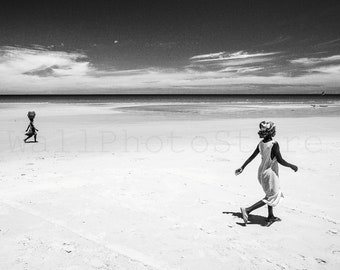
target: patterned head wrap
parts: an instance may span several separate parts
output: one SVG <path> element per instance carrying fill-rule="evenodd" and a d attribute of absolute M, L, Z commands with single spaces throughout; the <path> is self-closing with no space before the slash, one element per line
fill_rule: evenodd
<path fill-rule="evenodd" d="M 270 121 L 262 121 L 259 125 L 260 130 L 259 130 L 258 134 L 264 136 L 262 137 L 266 137 L 269 136 L 274 137 L 276 133 L 276 127 L 274 123 Z"/>

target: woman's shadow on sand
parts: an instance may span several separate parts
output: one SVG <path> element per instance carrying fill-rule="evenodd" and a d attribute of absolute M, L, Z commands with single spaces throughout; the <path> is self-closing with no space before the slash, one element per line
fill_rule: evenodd
<path fill-rule="evenodd" d="M 267 218 L 262 216 L 250 214 L 248 217 L 248 221 L 247 225 L 255 224 L 263 226 L 267 226 Z M 242 221 L 242 215 L 240 212 L 236 212 L 226 211 L 221 213 L 224 214 L 229 214 L 236 217 L 240 218 Z M 241 226 L 246 226 L 244 222 L 237 222 L 235 223 Z"/>

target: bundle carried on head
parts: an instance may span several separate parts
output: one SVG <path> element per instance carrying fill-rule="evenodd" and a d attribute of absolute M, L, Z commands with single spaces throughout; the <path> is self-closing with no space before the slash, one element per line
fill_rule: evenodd
<path fill-rule="evenodd" d="M 264 136 L 262 137 L 266 137 L 269 136 L 274 137 L 276 133 L 276 127 L 274 123 L 270 121 L 262 121 L 259 125 L 260 130 L 259 130 L 258 134 Z"/>
<path fill-rule="evenodd" d="M 29 111 L 27 115 L 30 121 L 33 121 L 35 117 L 35 115 L 36 115 L 34 111 Z"/>

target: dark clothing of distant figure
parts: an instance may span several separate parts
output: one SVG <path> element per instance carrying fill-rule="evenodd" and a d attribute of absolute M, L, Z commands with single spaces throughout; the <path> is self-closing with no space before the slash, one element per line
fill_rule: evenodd
<path fill-rule="evenodd" d="M 30 123 L 27 128 L 26 131 L 25 135 L 29 136 L 23 141 L 27 142 L 25 141 L 33 136 L 34 136 L 34 141 L 36 142 L 37 133 L 38 129 L 34 126 L 33 121 L 30 121 Z"/>

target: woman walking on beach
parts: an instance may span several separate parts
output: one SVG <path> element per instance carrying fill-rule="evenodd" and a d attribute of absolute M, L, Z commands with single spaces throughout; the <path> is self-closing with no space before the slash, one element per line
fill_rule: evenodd
<path fill-rule="evenodd" d="M 28 114 L 27 115 L 30 121 L 30 123 L 27 128 L 25 134 L 27 137 L 28 138 L 24 139 L 25 144 L 27 140 L 33 136 L 34 136 L 34 142 L 37 142 L 37 133 L 38 129 L 34 126 L 33 122 L 35 117 L 35 113 L 33 110 L 32 112 L 28 112 Z"/>
<path fill-rule="evenodd" d="M 258 170 L 258 179 L 265 193 L 265 197 L 251 206 L 246 208 L 240 208 L 243 219 L 246 225 L 248 221 L 248 215 L 253 211 L 267 204 L 268 206 L 268 211 L 267 226 L 270 226 L 274 221 L 279 221 L 281 220 L 273 215 L 273 207 L 277 205 L 283 195 L 279 185 L 278 168 L 278 163 L 286 167 L 290 168 L 296 172 L 298 167 L 285 161 L 282 157 L 280 152 L 279 145 L 273 138 L 277 132 L 273 122 L 262 121 L 259 125 L 260 130 L 258 133 L 260 138 L 262 139 L 253 153 L 240 168 L 235 171 L 236 176 L 242 173 L 246 166 L 260 153 L 262 157 L 262 161 Z"/>

